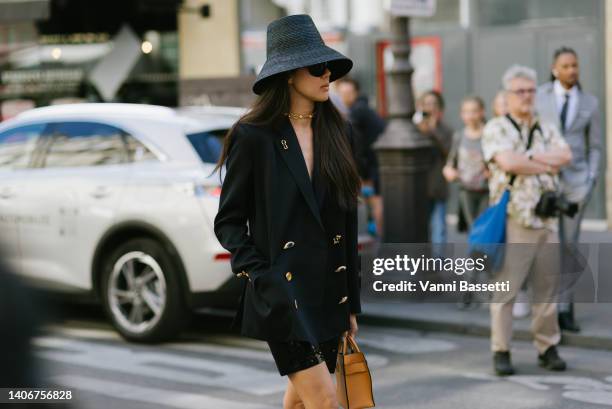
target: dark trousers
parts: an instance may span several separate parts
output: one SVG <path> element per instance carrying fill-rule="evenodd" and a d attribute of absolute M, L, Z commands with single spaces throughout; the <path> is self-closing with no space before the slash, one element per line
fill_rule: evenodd
<path fill-rule="evenodd" d="M 569 245 L 570 247 L 578 245 L 580 236 L 581 225 L 584 215 L 586 207 L 593 193 L 593 189 L 592 188 L 583 202 L 579 204 L 578 211 L 573 218 L 568 217 L 564 215 L 559 216 L 559 240 L 562 246 Z M 558 301 L 560 312 L 566 312 L 570 310 L 570 306 L 573 301 L 573 291 L 569 290 L 560 293 Z"/>
<path fill-rule="evenodd" d="M 468 229 L 471 227 L 474 221 L 482 211 L 486 209 L 488 205 L 489 195 L 488 191 L 474 191 L 462 188 L 461 187 L 458 197 L 461 210 L 464 214 Z"/>

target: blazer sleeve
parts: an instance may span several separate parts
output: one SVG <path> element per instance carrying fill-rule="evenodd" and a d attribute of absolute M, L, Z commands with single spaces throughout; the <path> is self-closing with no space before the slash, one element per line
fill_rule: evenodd
<path fill-rule="evenodd" d="M 251 236 L 248 232 L 247 223 L 254 202 L 253 159 L 252 138 L 238 125 L 233 133 L 225 165 L 226 171 L 222 186 L 218 211 L 214 220 L 214 231 L 221 245 L 232 254 L 230 262 L 233 273 L 238 275 L 245 271 L 250 278 L 252 272 L 256 274 L 269 266 L 267 259 L 258 251 Z"/>
<path fill-rule="evenodd" d="M 602 148 L 600 113 L 599 105 L 597 100 L 595 100 L 595 107 L 587 130 L 588 134 L 587 136 L 589 144 L 587 153 L 589 169 L 589 177 L 593 183 L 595 182 L 599 176 L 601 158 Z"/>
<path fill-rule="evenodd" d="M 350 313 L 355 314 L 361 313 L 360 293 L 361 289 L 361 275 L 358 248 L 358 213 L 357 204 L 354 208 L 347 211 L 346 229 L 346 238 L 348 290 L 348 297 Z M 354 158 L 355 156 L 354 138 L 352 128 L 349 124 L 348 131 L 348 136 Z"/>

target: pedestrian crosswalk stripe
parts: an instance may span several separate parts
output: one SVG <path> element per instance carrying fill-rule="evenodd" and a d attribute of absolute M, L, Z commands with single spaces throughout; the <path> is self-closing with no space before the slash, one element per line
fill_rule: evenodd
<path fill-rule="evenodd" d="M 434 352 L 441 352 L 454 350 L 458 347 L 455 343 L 443 340 L 427 338 L 416 336 L 404 336 L 384 334 L 369 334 L 358 337 L 358 344 L 395 353 L 412 354 L 418 354 Z"/>
<path fill-rule="evenodd" d="M 67 364 L 160 379 L 175 382 L 231 389 L 260 396 L 281 392 L 285 389 L 285 383 L 279 375 L 274 365 L 270 365 L 270 370 L 263 370 L 247 366 L 244 362 L 232 362 L 202 357 L 182 356 L 162 350 L 145 351 L 135 350 L 127 346 L 106 345 L 78 340 L 53 337 L 42 337 L 35 340 L 35 345 L 47 348 L 37 352 L 37 355 L 45 359 Z"/>
<path fill-rule="evenodd" d="M 226 409 L 272 409 L 272 405 L 238 402 L 199 394 L 154 388 L 150 388 L 121 382 L 121 383 L 81 376 L 62 375 L 53 377 L 52 381 L 67 388 L 74 388 L 73 395 L 78 401 L 78 391 L 84 391 L 91 392 L 121 400 L 145 402 L 160 405 L 183 409 L 221 408 Z"/>
<path fill-rule="evenodd" d="M 81 338 L 92 339 L 109 339 L 120 340 L 122 339 L 119 334 L 115 331 L 111 329 L 83 328 L 51 326 L 47 326 L 43 329 L 48 333 L 70 336 Z"/>
<path fill-rule="evenodd" d="M 182 383 L 231 389 L 259 396 L 282 392 L 285 387 L 285 380 L 279 376 L 269 351 L 256 351 L 240 348 L 201 344 L 169 344 L 164 348 L 149 350 L 140 350 L 129 344 L 105 344 L 70 338 L 46 336 L 35 338 L 33 342 L 35 346 L 42 348 L 36 355 L 48 360 L 103 370 L 149 377 Z M 388 364 L 388 358 L 378 354 L 368 353 L 367 360 L 371 369 L 382 368 Z M 245 359 L 268 363 L 269 370 L 250 367 Z M 214 357 L 186 355 L 179 355 L 179 351 L 199 352 L 214 355 Z"/>
<path fill-rule="evenodd" d="M 169 349 L 177 351 L 193 352 L 208 353 L 223 356 L 235 358 L 258 360 L 259 361 L 273 362 L 272 354 L 269 351 L 253 350 L 248 349 L 214 344 L 196 343 L 168 343 L 161 346 L 161 349 Z"/>

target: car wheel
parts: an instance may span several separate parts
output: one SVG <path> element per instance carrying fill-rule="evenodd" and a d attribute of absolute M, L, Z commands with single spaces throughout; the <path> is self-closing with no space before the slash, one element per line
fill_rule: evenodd
<path fill-rule="evenodd" d="M 177 275 L 177 270 L 168 253 L 157 241 L 147 238 L 136 238 L 128 241 L 120 245 L 105 258 L 101 287 L 104 308 L 119 333 L 127 340 L 139 342 L 159 342 L 177 336 L 189 317 L 186 309 Z"/>

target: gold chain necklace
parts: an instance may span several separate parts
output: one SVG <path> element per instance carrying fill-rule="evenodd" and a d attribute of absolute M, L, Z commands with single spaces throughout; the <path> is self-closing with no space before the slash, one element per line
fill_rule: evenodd
<path fill-rule="evenodd" d="M 287 113 L 283 114 L 287 116 L 291 119 L 309 119 L 313 118 L 313 113 L 305 114 L 300 114 L 288 112 Z"/>

